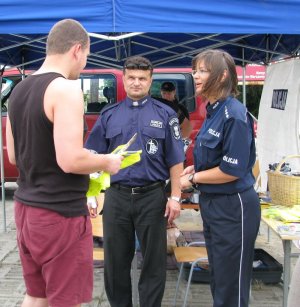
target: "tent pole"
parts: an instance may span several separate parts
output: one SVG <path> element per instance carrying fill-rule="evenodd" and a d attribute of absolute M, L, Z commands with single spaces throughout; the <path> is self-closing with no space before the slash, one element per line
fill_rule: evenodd
<path fill-rule="evenodd" d="M 247 66 L 243 65 L 243 103 L 246 107 L 246 83 L 245 79 L 246 75 L 246 67 Z"/>
<path fill-rule="evenodd" d="M 246 107 L 246 66 L 244 60 L 245 59 L 244 48 L 242 48 L 242 52 L 243 66 L 242 64 L 243 70 L 243 103 Z"/>
<path fill-rule="evenodd" d="M 3 153 L 3 149 L 2 130 L 2 82 L 3 78 L 2 77 L 5 67 L 5 65 L 2 70 L 1 68 L 0 75 L 0 99 L 1 103 L 0 114 L 1 118 L 0 131 L 0 148 L 1 152 L 0 156 L 1 168 L 1 192 L 2 200 L 3 220 L 3 227 L 1 227 L 1 231 L 5 233 L 7 231 L 6 222 L 6 214 L 5 195 L 5 185 L 4 170 Z"/>

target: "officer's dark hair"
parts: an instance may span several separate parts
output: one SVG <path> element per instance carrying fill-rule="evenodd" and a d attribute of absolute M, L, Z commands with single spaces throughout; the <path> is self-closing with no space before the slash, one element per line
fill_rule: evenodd
<path fill-rule="evenodd" d="M 46 53 L 48 55 L 64 54 L 70 50 L 75 44 L 81 44 L 83 49 L 87 48 L 90 41 L 87 31 L 84 28 L 78 21 L 71 19 L 65 19 L 56 23 L 51 29 L 47 38 Z"/>
<path fill-rule="evenodd" d="M 150 72 L 151 77 L 153 72 L 153 67 L 151 62 L 146 58 L 139 56 L 133 56 L 131 57 L 130 57 L 125 61 L 123 69 L 123 74 L 125 74 L 125 71 L 126 69 L 131 70 L 149 70 Z"/>
<path fill-rule="evenodd" d="M 205 69 L 209 72 L 209 76 L 202 89 L 202 95 L 207 98 L 210 97 L 215 97 L 220 100 L 224 99 L 230 95 L 234 96 L 238 96 L 238 88 L 237 90 L 238 82 L 236 67 L 234 61 L 230 54 L 222 50 L 216 50 L 207 50 L 198 54 L 198 55 L 193 58 L 192 63 L 192 69 L 195 71 L 199 70 L 199 63 L 203 64 Z"/>

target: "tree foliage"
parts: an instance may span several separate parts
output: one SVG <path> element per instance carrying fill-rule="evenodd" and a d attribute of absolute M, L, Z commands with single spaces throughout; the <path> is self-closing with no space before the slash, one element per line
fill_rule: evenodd
<path fill-rule="evenodd" d="M 248 109 L 249 112 L 253 114 L 257 119 L 258 117 L 259 107 L 263 86 L 262 84 L 248 84 L 250 85 L 246 85 L 246 105 Z M 243 101 L 243 89 L 242 85 L 239 85 L 238 88 L 240 93 L 238 97 L 237 98 L 241 101 Z"/>

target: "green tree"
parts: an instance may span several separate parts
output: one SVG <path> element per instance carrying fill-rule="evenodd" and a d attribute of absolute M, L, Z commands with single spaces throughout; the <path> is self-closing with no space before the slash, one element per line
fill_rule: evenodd
<path fill-rule="evenodd" d="M 246 85 L 246 105 L 250 113 L 252 113 L 257 119 L 258 117 L 259 107 L 263 86 L 262 84 L 250 84 Z M 241 101 L 243 100 L 243 89 L 242 85 L 239 85 L 238 88 L 239 92 L 240 92 L 237 98 Z"/>

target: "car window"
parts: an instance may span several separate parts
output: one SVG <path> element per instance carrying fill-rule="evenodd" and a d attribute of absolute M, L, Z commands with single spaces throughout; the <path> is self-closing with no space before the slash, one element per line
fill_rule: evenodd
<path fill-rule="evenodd" d="M 86 113 L 99 113 L 106 105 L 111 104 L 116 102 L 116 79 L 114 75 L 110 74 L 87 74 L 89 75 L 82 74 L 79 80 L 77 81 L 81 83 L 81 87 L 83 91 L 84 96 L 85 110 Z"/>
<path fill-rule="evenodd" d="M 195 103 L 193 77 L 188 73 L 153 73 L 153 80 L 150 91 L 151 96 L 156 97 L 161 97 L 161 91 L 160 93 L 161 84 L 166 81 L 170 81 L 175 85 L 176 89 L 176 94 L 177 100 L 187 108 L 189 112 L 194 112 L 196 105 Z"/>
<path fill-rule="evenodd" d="M 1 78 L 2 82 L 1 83 L 1 108 L 2 112 L 6 112 L 7 110 L 9 99 L 11 93 L 16 84 L 20 82 L 22 78 L 21 77 L 20 75 L 16 76 L 10 76 Z"/>

